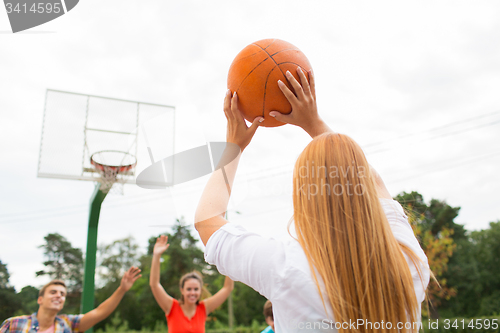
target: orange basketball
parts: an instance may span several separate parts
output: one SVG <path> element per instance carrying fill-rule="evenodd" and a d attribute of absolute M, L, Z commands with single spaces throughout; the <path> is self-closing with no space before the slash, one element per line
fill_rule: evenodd
<path fill-rule="evenodd" d="M 228 72 L 228 88 L 233 92 L 237 92 L 238 98 L 238 106 L 247 121 L 252 122 L 255 117 L 263 115 L 264 119 L 260 126 L 273 127 L 285 125 L 269 115 L 269 111 L 278 111 L 282 113 L 290 113 L 292 109 L 290 104 L 280 89 L 277 82 L 280 80 L 287 85 L 292 92 L 294 91 L 285 75 L 288 70 L 300 84 L 300 79 L 296 70 L 299 65 L 307 76 L 311 66 L 305 55 L 296 47 L 288 42 L 277 39 L 264 39 L 251 44 L 244 48 L 234 59 Z"/>

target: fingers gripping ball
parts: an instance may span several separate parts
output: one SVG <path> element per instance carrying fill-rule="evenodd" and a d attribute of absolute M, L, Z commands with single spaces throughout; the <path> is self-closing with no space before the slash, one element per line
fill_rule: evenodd
<path fill-rule="evenodd" d="M 230 66 L 228 77 L 228 88 L 233 92 L 237 92 L 238 98 L 238 107 L 246 119 L 251 123 L 256 116 L 264 116 L 264 121 L 259 125 L 269 127 L 277 127 L 285 124 L 268 115 L 270 111 L 277 111 L 288 114 L 292 109 L 290 104 L 279 88 L 277 81 L 280 80 L 286 84 L 290 90 L 294 91 L 285 77 L 288 70 L 300 82 L 296 69 L 299 65 L 305 74 L 312 68 L 305 55 L 296 47 L 288 42 L 277 39 L 264 39 L 251 44 L 244 48 L 236 57 Z"/>

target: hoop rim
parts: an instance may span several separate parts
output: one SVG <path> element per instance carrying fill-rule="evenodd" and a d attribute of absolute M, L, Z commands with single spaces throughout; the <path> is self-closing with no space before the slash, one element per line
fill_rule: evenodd
<path fill-rule="evenodd" d="M 123 173 L 128 171 L 134 168 L 137 164 L 137 159 L 134 155 L 127 152 L 116 150 L 104 150 L 93 153 L 90 157 L 90 163 L 99 171 L 104 172 L 107 170 L 111 170 L 117 173 Z M 101 153 L 119 153 L 131 157 L 134 161 L 133 163 L 122 165 L 109 165 L 102 163 L 100 163 L 94 160 L 94 155 Z"/>

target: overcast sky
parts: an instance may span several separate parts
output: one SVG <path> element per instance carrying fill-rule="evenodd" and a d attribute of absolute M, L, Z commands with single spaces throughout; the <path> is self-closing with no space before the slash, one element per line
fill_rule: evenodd
<path fill-rule="evenodd" d="M 495 1 L 420 1 L 416 2 L 386 1 L 180 1 L 84 0 L 65 16 L 22 33 L 12 34 L 6 12 L 0 9 L 0 99 L 1 125 L 0 260 L 8 265 L 12 283 L 18 291 L 25 285 L 41 286 L 47 280 L 35 277 L 35 271 L 42 269 L 43 255 L 39 247 L 48 233 L 60 233 L 76 247 L 85 249 L 89 200 L 95 186 L 90 182 L 36 178 L 46 88 L 176 106 L 175 151 L 179 152 L 212 141 L 224 141 L 226 124 L 222 108 L 227 73 L 233 58 L 245 46 L 260 39 L 277 38 L 291 42 L 306 54 L 316 73 L 318 109 L 332 129 L 352 136 L 364 148 L 370 162 L 380 172 L 392 196 L 404 191 L 419 191 L 427 202 L 433 197 L 462 208 L 456 220 L 470 230 L 487 228 L 489 222 L 499 220 L 500 114 L 500 3 Z M 229 218 L 265 235 L 278 235 L 285 232 L 291 213 L 291 172 L 294 161 L 310 139 L 298 128 L 289 125 L 278 128 L 261 128 L 243 155 Z M 175 218 L 182 216 L 190 223 L 205 178 L 172 190 L 150 191 L 126 184 L 124 196 L 108 196 L 102 206 L 98 244 L 106 244 L 133 234 L 144 252 L 149 237 L 168 231 Z"/>

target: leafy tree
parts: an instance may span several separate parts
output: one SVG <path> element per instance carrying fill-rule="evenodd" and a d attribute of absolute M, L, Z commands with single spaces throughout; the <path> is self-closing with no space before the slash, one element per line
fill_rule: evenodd
<path fill-rule="evenodd" d="M 65 281 L 68 292 L 65 305 L 63 312 L 68 313 L 74 313 L 79 311 L 80 305 L 80 301 L 83 283 L 83 267 L 84 263 L 81 249 L 73 248 L 71 244 L 66 238 L 57 233 L 49 234 L 44 237 L 45 244 L 38 246 L 44 250 L 44 254 L 46 261 L 43 263 L 47 269 L 36 272 L 36 276 L 40 276 L 47 275 L 53 279 L 61 279 Z"/>
<path fill-rule="evenodd" d="M 9 284 L 10 275 L 8 271 L 7 266 L 0 261 L 0 322 L 14 315 L 17 309 L 21 307 L 20 301 L 16 298 L 16 293 L 14 288 Z"/>
<path fill-rule="evenodd" d="M 112 244 L 99 246 L 99 264 L 98 271 L 104 286 L 96 291 L 96 306 L 107 299 L 119 286 L 124 273 L 132 266 L 140 266 L 139 255 L 139 247 L 132 236 L 126 238 L 114 241 Z M 136 295 L 138 288 L 149 288 L 149 284 L 145 285 L 145 274 L 142 272 L 143 277 L 134 284 L 130 291 L 126 293 L 115 311 L 115 315 L 96 325 L 95 328 L 108 330 L 108 328 L 117 326 L 115 324 L 121 320 L 125 320 L 126 323 L 130 322 L 134 323 L 134 329 L 140 329 L 141 322 L 138 309 L 142 306 L 137 302 Z"/>
<path fill-rule="evenodd" d="M 114 241 L 112 244 L 99 246 L 98 252 L 99 254 L 99 264 L 98 271 L 99 275 L 105 284 L 111 282 L 119 282 L 126 271 L 132 266 L 137 266 L 139 263 L 139 253 L 138 251 L 139 247 L 135 241 L 131 236 L 126 238 Z"/>
<path fill-rule="evenodd" d="M 456 288 L 457 292 L 456 298 L 448 302 L 443 302 L 447 317 L 460 316 L 465 316 L 469 317 L 480 316 L 486 316 L 500 313 L 500 282 L 498 278 L 500 275 L 499 261 L 500 255 L 500 221 L 490 223 L 490 228 L 484 230 L 474 231 L 468 234 L 466 239 L 457 241 L 457 249 L 450 260 L 448 274 L 448 283 Z"/>
<path fill-rule="evenodd" d="M 421 226 L 422 231 L 424 232 L 428 230 L 436 237 L 445 228 L 453 230 L 452 235 L 453 240 L 466 239 L 464 225 L 457 224 L 453 221 L 458 215 L 461 207 L 451 207 L 444 201 L 440 201 L 432 198 L 429 204 L 425 203 L 422 195 L 418 192 L 412 191 L 411 193 L 403 192 L 397 195 L 394 199 L 401 203 L 404 207 L 414 215 L 418 217 L 418 222 Z"/>
<path fill-rule="evenodd" d="M 453 286 L 457 292 L 456 297 L 448 301 L 444 300 L 441 308 L 441 312 L 443 316 L 448 318 L 461 316 L 470 317 L 474 316 L 477 312 L 478 307 L 478 303 L 481 297 L 479 280 L 480 282 L 479 266 L 476 257 L 476 247 L 469 238 L 456 241 L 455 251 L 448 264 L 448 269 L 446 276 L 448 285 Z"/>
<path fill-rule="evenodd" d="M 0 259 L 0 289 L 6 289 L 10 287 L 9 281 L 10 277 L 10 275 L 7 268 L 7 265 L 2 263 Z"/>
<path fill-rule="evenodd" d="M 21 305 L 21 309 L 18 310 L 15 315 L 22 315 L 29 314 L 33 313 L 37 311 L 39 307 L 37 301 L 39 293 L 38 289 L 32 286 L 26 286 L 21 289 L 21 291 L 17 294 L 17 298 Z"/>
<path fill-rule="evenodd" d="M 500 313 L 500 261 L 500 221 L 490 223 L 490 228 L 472 232 L 471 235 L 472 241 L 476 248 L 476 255 L 475 260 L 477 261 L 479 274 L 479 281 L 475 283 L 478 285 L 481 296 L 481 301 L 477 315 L 486 316 Z"/>
<path fill-rule="evenodd" d="M 261 324 L 266 323 L 263 314 L 263 306 L 267 299 L 250 287 L 240 282 L 235 282 L 235 286 L 232 293 L 233 305 L 233 322 L 234 326 L 242 326 L 249 327 L 256 321 Z M 207 318 L 207 324 L 206 326 L 208 329 L 222 327 L 227 327 L 229 320 L 228 314 L 229 312 L 227 300 L 222 306 L 210 314 L 210 318 Z M 209 290 L 213 293 L 217 292 L 223 285 L 225 277 L 219 274 L 217 274 L 216 280 L 208 284 L 212 288 Z"/>
<path fill-rule="evenodd" d="M 442 303 L 443 300 L 448 300 L 456 295 L 456 289 L 452 286 L 448 286 L 446 273 L 449 261 L 456 247 L 454 240 L 466 239 L 464 226 L 456 224 L 453 220 L 458 214 L 460 207 L 451 207 L 443 201 L 432 199 L 428 206 L 424 201 L 422 195 L 417 192 L 408 193 L 404 192 L 396 196 L 395 200 L 399 201 L 405 208 L 409 216 L 409 220 L 422 248 L 427 256 L 430 268 L 436 278 L 437 283 L 432 278 L 427 291 L 431 306 L 429 315 L 433 318 L 439 318 L 438 308 Z M 458 234 L 454 238 L 455 232 Z"/>
<path fill-rule="evenodd" d="M 246 326 L 252 325 L 254 321 L 262 324 L 266 322 L 263 313 L 263 307 L 267 299 L 250 287 L 242 283 L 237 282 L 235 285 L 233 300 L 234 313 L 236 324 Z"/>
<path fill-rule="evenodd" d="M 453 233 L 453 229 L 444 228 L 439 232 L 439 237 L 434 236 L 430 230 L 422 232 L 421 226 L 417 224 L 414 228 L 414 232 L 420 239 L 421 245 L 428 258 L 429 266 L 437 281 L 431 279 L 427 292 L 428 292 L 428 298 L 431 304 L 430 313 L 429 315 L 433 318 L 437 318 L 439 317 L 437 309 L 441 304 L 443 300 L 449 300 L 456 295 L 456 288 L 448 286 L 447 279 L 443 276 L 447 269 L 447 265 L 450 257 L 451 257 L 456 246 L 451 236 Z"/>
<path fill-rule="evenodd" d="M 73 248 L 70 242 L 66 240 L 66 238 L 57 233 L 54 234 L 49 234 L 44 237 L 46 243 L 38 247 L 43 249 L 46 260 L 43 264 L 47 267 L 47 269 L 36 272 L 36 276 L 40 276 L 47 275 L 54 279 L 61 279 L 65 281 L 69 292 L 76 291 L 80 291 L 82 288 L 83 276 L 83 257 L 81 249 Z"/>

